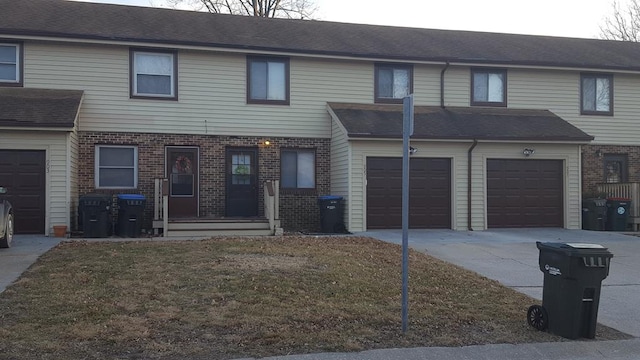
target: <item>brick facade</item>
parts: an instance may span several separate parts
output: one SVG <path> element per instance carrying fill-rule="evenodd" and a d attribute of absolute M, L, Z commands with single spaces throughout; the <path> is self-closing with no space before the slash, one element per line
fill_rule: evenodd
<path fill-rule="evenodd" d="M 604 158 L 608 155 L 626 155 L 628 167 L 627 172 L 628 175 L 627 182 L 640 182 L 640 146 L 625 146 L 603 145 L 586 145 L 582 147 L 582 188 L 583 196 L 590 197 L 596 195 L 596 184 L 605 182 Z"/>
<path fill-rule="evenodd" d="M 153 212 L 154 179 L 163 178 L 165 173 L 165 146 L 187 146 L 199 148 L 200 176 L 199 209 L 201 217 L 225 217 L 225 154 L 228 147 L 258 148 L 259 215 L 264 217 L 263 194 L 262 184 L 266 181 L 280 179 L 280 148 L 316 149 L 316 189 L 300 191 L 281 190 L 280 201 L 280 216 L 283 228 L 287 230 L 308 231 L 319 231 L 319 211 L 316 198 L 320 195 L 326 195 L 329 191 L 329 177 L 330 157 L 329 153 L 330 139 L 294 138 L 270 138 L 271 145 L 265 146 L 263 138 L 254 137 L 157 134 L 138 133 L 90 132 L 79 132 L 79 166 L 78 174 L 80 195 L 91 193 L 119 194 L 124 193 L 140 193 L 148 199 L 145 214 L 144 229 L 150 229 Z M 134 190 L 113 190 L 95 189 L 95 145 L 135 145 L 138 150 L 138 188 Z"/>

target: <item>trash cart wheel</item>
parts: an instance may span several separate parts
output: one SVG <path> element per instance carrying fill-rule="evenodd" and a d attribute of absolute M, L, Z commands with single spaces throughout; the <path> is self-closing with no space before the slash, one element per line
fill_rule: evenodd
<path fill-rule="evenodd" d="M 533 305 L 528 309 L 527 316 L 527 320 L 529 325 L 535 328 L 540 331 L 544 331 L 548 326 L 548 315 L 546 310 L 542 306 L 538 305 Z"/>

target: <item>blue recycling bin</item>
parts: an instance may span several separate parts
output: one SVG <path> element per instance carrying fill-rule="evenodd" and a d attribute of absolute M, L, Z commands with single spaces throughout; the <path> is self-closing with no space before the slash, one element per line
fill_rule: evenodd
<path fill-rule="evenodd" d="M 323 233 L 341 233 L 345 232 L 345 227 L 343 217 L 343 197 L 339 196 L 328 195 L 318 197 L 318 202 L 320 209 L 321 231 Z"/>

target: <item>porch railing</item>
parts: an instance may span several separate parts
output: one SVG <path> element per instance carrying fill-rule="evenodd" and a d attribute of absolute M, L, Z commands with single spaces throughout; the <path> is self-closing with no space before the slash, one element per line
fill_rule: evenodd
<path fill-rule="evenodd" d="M 629 212 L 628 223 L 632 224 L 635 231 L 638 231 L 638 227 L 640 224 L 640 183 L 632 182 L 634 183 L 604 183 L 596 185 L 598 193 L 606 194 L 607 197 L 612 197 L 627 198 L 631 200 Z"/>
<path fill-rule="evenodd" d="M 284 232 L 281 227 L 279 212 L 279 180 L 274 180 L 265 182 L 264 187 L 264 210 L 265 216 L 268 220 L 270 229 L 272 230 L 274 235 L 280 235 Z"/>
<path fill-rule="evenodd" d="M 630 217 L 635 217 L 640 216 L 640 183 L 634 183 L 605 183 L 597 185 L 597 189 L 599 193 L 603 193 L 607 195 L 607 197 L 615 197 L 626 198 L 631 199 Z"/>

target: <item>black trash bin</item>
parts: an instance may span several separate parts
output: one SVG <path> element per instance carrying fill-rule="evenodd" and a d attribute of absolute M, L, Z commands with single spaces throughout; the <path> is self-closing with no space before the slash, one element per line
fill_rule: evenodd
<path fill-rule="evenodd" d="M 328 195 L 318 197 L 318 203 L 320 208 L 321 230 L 322 233 L 341 233 L 345 231 L 343 216 L 343 197 Z"/>
<path fill-rule="evenodd" d="M 119 194 L 117 202 L 118 204 L 118 219 L 116 227 L 116 234 L 123 237 L 139 237 L 141 234 L 141 230 L 146 202 L 146 198 L 142 195 L 138 194 Z"/>
<path fill-rule="evenodd" d="M 111 205 L 112 199 L 110 195 L 100 194 L 88 194 L 80 197 L 78 206 L 79 210 L 79 216 L 78 223 L 79 227 L 83 232 L 83 236 L 87 238 L 103 238 L 111 235 L 112 222 L 111 221 Z"/>
<path fill-rule="evenodd" d="M 601 282 L 608 276 L 610 261 L 613 255 L 604 246 L 593 244 L 549 243 L 536 242 L 539 253 L 539 266 L 544 275 L 543 295 L 542 306 L 534 305 L 530 307 L 527 315 L 529 324 L 541 330 L 548 329 L 549 332 L 571 339 L 584 338 L 594 338 L 595 334 L 601 287 Z"/>
<path fill-rule="evenodd" d="M 582 230 L 589 230 L 604 231 L 607 217 L 607 200 L 598 198 L 589 198 L 583 199 L 582 208 Z"/>
<path fill-rule="evenodd" d="M 609 231 L 625 231 L 627 227 L 627 223 L 628 215 L 630 207 L 630 199 L 626 198 L 608 198 L 606 203 L 607 209 L 607 219 L 605 229 Z"/>

